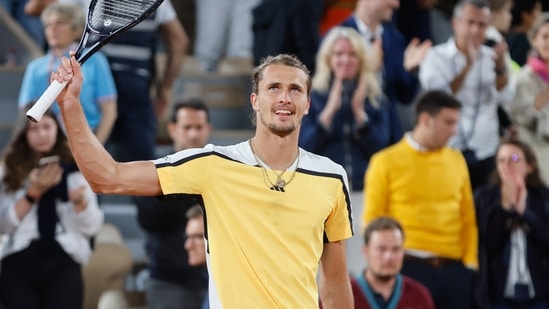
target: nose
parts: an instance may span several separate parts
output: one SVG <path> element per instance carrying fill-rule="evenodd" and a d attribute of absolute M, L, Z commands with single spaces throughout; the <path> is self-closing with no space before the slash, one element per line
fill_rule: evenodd
<path fill-rule="evenodd" d="M 279 102 L 284 103 L 289 103 L 291 101 L 290 97 L 289 92 L 288 90 L 284 90 L 280 92 L 278 99 Z"/>

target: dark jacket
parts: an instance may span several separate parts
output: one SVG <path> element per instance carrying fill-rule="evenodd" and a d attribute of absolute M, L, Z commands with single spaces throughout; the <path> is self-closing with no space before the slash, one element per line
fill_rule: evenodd
<path fill-rule="evenodd" d="M 187 210 L 198 203 L 204 205 L 200 195 L 181 194 L 165 196 L 161 198 L 153 197 L 136 197 L 135 202 L 138 208 L 138 220 L 141 227 L 145 230 L 147 235 L 146 250 L 149 260 L 149 270 L 152 278 L 173 283 L 194 290 L 205 290 L 207 286 L 207 279 L 204 275 L 204 267 L 193 267 L 188 264 L 188 254 L 184 247 L 185 238 L 184 238 L 187 221 L 186 214 Z"/>
<path fill-rule="evenodd" d="M 313 90 L 311 94 L 311 104 L 308 115 L 303 118 L 299 141 L 301 147 L 314 153 L 328 157 L 345 168 L 349 176 L 351 189 L 355 191 L 364 190 L 364 176 L 371 156 L 376 152 L 400 140 L 402 136 L 398 119 L 391 105 L 382 97 L 378 100 L 379 108 L 373 106 L 368 98 L 364 105 L 368 118 L 368 124 L 360 129 L 355 125 L 355 119 L 351 107 L 351 99 L 357 83 L 345 83 L 343 91 L 340 109 L 334 117 L 330 130 L 325 130 L 318 120 L 319 115 L 327 104 L 329 92 L 323 93 Z"/>
<path fill-rule="evenodd" d="M 383 30 L 382 38 L 383 60 L 383 91 L 392 104 L 400 103 L 405 104 L 410 104 L 414 99 L 419 87 L 418 77 L 404 70 L 403 62 L 404 52 L 406 48 L 405 40 L 402 34 L 390 23 L 383 23 Z M 341 26 L 350 27 L 358 31 L 358 27 L 355 20 L 354 14 L 340 24 Z"/>
<path fill-rule="evenodd" d="M 487 301 L 482 295 L 488 295 L 490 301 L 492 302 L 503 298 L 508 271 L 510 255 L 510 246 L 511 226 L 518 224 L 527 226 L 526 235 L 527 261 L 535 292 L 537 298 L 549 298 L 549 189 L 545 187 L 537 188 L 528 188 L 527 206 L 523 215 L 506 211 L 501 206 L 501 192 L 499 186 L 487 185 L 475 191 L 475 203 L 477 214 L 477 220 L 479 228 L 479 254 L 480 268 L 477 300 L 484 308 Z"/>

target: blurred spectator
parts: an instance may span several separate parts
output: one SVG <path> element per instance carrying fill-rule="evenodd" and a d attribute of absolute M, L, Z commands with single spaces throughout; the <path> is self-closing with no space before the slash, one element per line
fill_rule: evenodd
<path fill-rule="evenodd" d="M 382 86 L 383 92 L 387 97 L 395 114 L 398 103 L 407 104 L 412 102 L 418 90 L 418 79 L 414 73 L 423 59 L 431 45 L 429 40 L 420 43 L 419 39 L 413 39 L 407 46 L 403 36 L 391 22 L 394 11 L 399 8 L 399 0 L 358 0 L 354 14 L 341 24 L 341 26 L 350 27 L 358 31 L 364 38 L 369 48 L 368 53 L 371 59 L 375 71 Z"/>
<path fill-rule="evenodd" d="M 482 308 L 488 308 L 503 309 L 549 309 L 549 258 L 547 251 L 549 244 L 549 190 L 540 178 L 537 160 L 532 150 L 523 142 L 511 139 L 502 141 L 496 154 L 497 176 L 494 183 L 475 191 L 475 203 L 477 210 L 479 226 L 482 281 L 481 290 L 487 299 L 482 299 Z"/>
<path fill-rule="evenodd" d="M 421 41 L 432 40 L 432 30 L 431 11 L 437 0 L 408 0 L 406 1 L 400 1 L 400 8 L 395 13 L 394 19 L 398 29 L 403 35 L 407 45 L 412 39 L 417 38 Z"/>
<path fill-rule="evenodd" d="M 506 37 L 507 42 L 509 46 L 509 51 L 512 59 L 521 67 L 525 64 L 529 55 L 531 48 L 530 42 L 527 35 L 533 24 L 537 19 L 541 12 L 542 6 L 540 0 L 517 0 L 513 2 L 511 28 Z"/>
<path fill-rule="evenodd" d="M 199 205 L 195 205 L 186 212 L 187 222 L 185 230 L 185 243 L 184 245 L 185 249 L 188 253 L 188 261 L 189 265 L 202 268 L 202 274 L 204 278 L 208 277 L 206 266 L 206 251 L 205 236 L 204 219 L 202 207 Z M 206 292 L 201 308 L 202 309 L 209 309 L 209 300 Z"/>
<path fill-rule="evenodd" d="M 1 244 L 0 301 L 7 308 L 81 308 L 83 299 L 83 284 L 81 270 L 82 264 L 86 263 L 91 252 L 90 239 L 100 228 L 103 222 L 103 214 L 97 205 L 97 198 L 74 163 L 67 141 L 53 113 L 47 112 L 38 123 L 31 123 L 21 116 L 14 136 L 5 153 L 0 174 L 2 178 L 0 194 L 0 233 L 5 234 Z M 59 156 L 59 162 L 54 162 L 38 167 L 39 159 L 53 155 Z"/>
<path fill-rule="evenodd" d="M 44 10 L 41 17 L 44 27 L 49 50 L 47 54 L 30 62 L 26 69 L 19 95 L 19 106 L 21 110 L 29 102 L 38 100 L 50 83 L 50 74 L 58 67 L 62 56 L 68 56 L 70 50 L 76 50 L 76 41 L 80 39 L 85 23 L 85 16 L 83 11 L 79 6 L 66 4 L 53 3 Z M 116 91 L 110 68 L 104 54 L 97 52 L 88 59 L 82 68 L 85 76 L 84 85 L 80 96 L 88 123 L 100 141 L 105 144 L 110 134 L 117 116 Z M 54 103 L 53 110 L 60 118 L 58 105 Z"/>
<path fill-rule="evenodd" d="M 259 4 L 260 0 L 196 0 L 196 29 L 195 54 L 201 63 L 203 70 L 209 72 L 216 72 L 218 68 L 218 63 L 223 57 L 240 58 L 250 58 L 252 55 L 252 42 L 253 38 L 252 31 L 252 10 Z"/>
<path fill-rule="evenodd" d="M 443 44 L 433 47 L 421 65 L 420 76 L 422 87 L 426 90 L 441 90 L 454 95 L 463 103 L 463 107 L 458 128 L 458 133 L 450 141 L 451 146 L 461 150 L 466 158 L 473 188 L 487 183 L 489 176 L 494 169 L 494 157 L 499 138 L 499 124 L 497 116 L 497 110 L 500 102 L 508 102 L 513 98 L 514 88 L 508 77 L 509 68 L 506 60 L 507 46 L 503 40 L 492 47 L 484 46 L 486 38 L 486 30 L 490 24 L 491 15 L 488 3 L 483 0 L 461 0 L 455 7 L 452 23 L 455 36 Z"/>
<path fill-rule="evenodd" d="M 179 75 L 181 70 L 188 44 L 188 38 L 169 0 L 165 0 L 148 19 L 103 47 L 102 51 L 106 54 L 111 66 L 118 93 L 118 116 L 109 141 L 112 150 L 116 157 L 123 161 L 146 160 L 155 158 L 156 135 L 156 124 L 157 118 L 172 101 L 173 91 L 173 83 Z M 157 78 L 156 58 L 157 42 L 161 36 L 166 53 L 162 76 Z M 150 89 L 154 85 L 156 89 L 156 97 L 152 101 Z"/>
<path fill-rule="evenodd" d="M 44 30 L 39 18 L 35 16 L 27 15 L 25 12 L 25 7 L 27 0 L 0 0 L 0 5 L 14 18 L 41 48 L 45 46 Z M 28 0 L 29 2 L 33 0 Z"/>
<path fill-rule="evenodd" d="M 319 27 L 322 14 L 322 1 L 316 0 L 262 0 L 260 4 L 253 10 L 253 51 L 254 65 L 259 65 L 262 58 L 272 55 L 272 56 L 284 53 L 292 54 L 298 57 L 307 67 L 313 74 L 315 71 L 315 57 L 319 43 Z"/>
<path fill-rule="evenodd" d="M 441 91 L 425 92 L 417 101 L 416 110 L 416 125 L 411 133 L 407 134 L 400 142 L 379 152 L 372 157 L 366 175 L 363 223 L 368 224 L 380 216 L 391 216 L 401 223 L 406 233 L 404 265 L 401 272 L 425 285 L 429 290 L 434 300 L 436 308 L 453 309 L 468 309 L 472 302 L 472 270 L 478 268 L 477 251 L 477 229 L 471 189 L 466 164 L 460 152 L 447 146 L 448 141 L 456 132 L 461 104 L 453 96 Z"/>
<path fill-rule="evenodd" d="M 530 145 L 540 159 L 538 163 L 538 167 L 542 178 L 545 180 L 549 179 L 549 63 L 549 14 L 544 12 L 532 28 L 531 35 L 533 50 L 533 54 L 529 59 L 527 63 L 516 76 L 516 95 L 511 105 L 511 111 L 519 126 L 519 134 L 520 138 Z"/>
<path fill-rule="evenodd" d="M 187 309 L 199 308 L 206 294 L 207 282 L 201 268 L 194 267 L 187 261 L 189 257 L 184 247 L 185 242 L 184 235 L 185 228 L 188 223 L 185 214 L 192 206 L 198 203 L 202 205 L 203 201 L 200 195 L 177 195 L 165 197 L 161 200 L 155 197 L 137 197 L 135 201 L 138 208 L 138 221 L 147 234 L 146 249 L 149 260 L 150 279 L 147 288 L 147 297 L 148 307 L 152 309 L 172 308 Z M 198 99 L 190 99 L 174 105 L 168 126 L 168 132 L 173 142 L 173 151 L 179 151 L 191 148 L 205 147 L 211 128 L 208 109 L 204 102 Z"/>
<path fill-rule="evenodd" d="M 300 134 L 300 146 L 307 150 L 330 158 L 344 167 L 350 180 L 350 187 L 358 192 L 364 188 L 364 175 L 371 155 L 397 141 L 401 138 L 398 120 L 392 112 L 389 104 L 382 93 L 366 51 L 366 43 L 358 32 L 349 27 L 334 27 L 328 33 L 321 45 L 317 57 L 317 71 L 314 75 L 312 83 L 311 104 L 308 115 L 304 117 Z"/>
<path fill-rule="evenodd" d="M 164 0 L 156 10 L 143 22 L 104 46 L 101 50 L 108 58 L 118 93 L 118 116 L 111 134 L 108 147 L 117 158 L 124 161 L 139 160 L 146 160 L 155 158 L 156 135 L 156 124 L 157 116 L 161 115 L 172 99 L 173 93 L 173 84 L 180 72 L 188 44 L 188 39 L 184 29 L 178 19 L 170 0 Z M 156 58 L 157 42 L 160 35 L 166 50 L 166 54 L 162 77 L 157 79 Z M 57 0 L 62 3 L 77 4 L 87 10 L 89 6 L 90 0 Z M 44 5 L 55 0 L 33 0 L 35 10 L 39 11 Z M 156 89 L 156 98 L 152 101 L 150 89 L 154 85 Z"/>
<path fill-rule="evenodd" d="M 351 276 L 351 281 L 355 303 L 355 309 L 386 308 L 402 309 L 406 308 L 423 309 L 435 309 L 433 300 L 427 288 L 420 283 L 409 277 L 400 274 L 404 258 L 404 246 L 405 234 L 399 222 L 389 217 L 379 217 L 368 224 L 364 232 L 364 244 L 362 249 L 367 265 L 366 270 L 355 278 Z"/>

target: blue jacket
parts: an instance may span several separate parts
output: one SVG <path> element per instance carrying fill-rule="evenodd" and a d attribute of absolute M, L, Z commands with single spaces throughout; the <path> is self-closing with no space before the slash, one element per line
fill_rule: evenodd
<path fill-rule="evenodd" d="M 418 90 L 419 83 L 417 77 L 404 69 L 403 62 L 403 58 L 406 47 L 406 43 L 402 34 L 390 23 L 383 23 L 382 46 L 384 55 L 383 62 L 384 67 L 383 72 L 383 91 L 392 104 L 400 103 L 404 104 L 408 104 L 412 102 Z M 354 14 L 340 24 L 340 26 L 349 27 L 358 31 L 358 27 L 355 18 Z"/>
<path fill-rule="evenodd" d="M 345 83 L 342 97 L 341 108 L 332 121 L 332 126 L 329 131 L 325 129 L 318 120 L 319 115 L 327 103 L 329 92 L 323 93 L 313 90 L 311 94 L 311 104 L 309 112 L 304 118 L 302 123 L 299 142 L 301 147 L 314 153 L 328 157 L 345 168 L 349 177 L 351 189 L 355 191 L 363 190 L 364 184 L 364 176 L 370 157 L 376 152 L 400 140 L 402 135 L 394 109 L 384 98 L 379 99 L 379 108 L 373 106 L 367 98 L 364 105 L 368 118 L 368 123 L 363 128 L 358 128 L 355 123 L 355 119 L 351 107 L 351 98 L 357 83 Z"/>

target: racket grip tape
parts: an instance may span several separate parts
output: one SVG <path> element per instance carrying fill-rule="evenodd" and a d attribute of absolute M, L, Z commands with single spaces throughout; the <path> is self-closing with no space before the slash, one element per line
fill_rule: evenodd
<path fill-rule="evenodd" d="M 60 93 L 66 86 L 68 82 L 59 83 L 57 80 L 54 80 L 38 100 L 27 112 L 26 115 L 27 119 L 32 122 L 36 123 L 41 120 L 42 117 L 52 104 Z"/>

